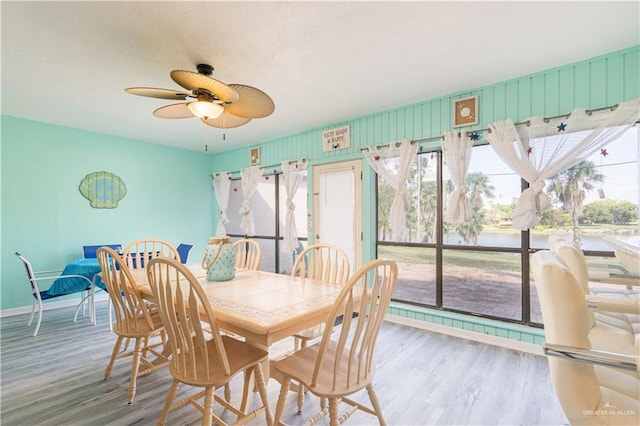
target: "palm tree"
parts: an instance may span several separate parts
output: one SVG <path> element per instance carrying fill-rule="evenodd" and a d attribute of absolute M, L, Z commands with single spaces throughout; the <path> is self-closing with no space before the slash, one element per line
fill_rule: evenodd
<path fill-rule="evenodd" d="M 478 235 L 482 232 L 485 216 L 484 209 L 480 206 L 472 206 L 472 212 L 473 212 L 471 221 L 461 223 L 456 225 L 456 232 L 461 236 L 462 236 L 465 244 L 474 246 L 478 244 Z"/>
<path fill-rule="evenodd" d="M 465 181 L 470 201 L 473 207 L 479 207 L 483 206 L 485 198 L 490 199 L 494 198 L 494 192 L 495 187 L 491 185 L 489 177 L 481 172 L 473 172 L 468 174 Z"/>
<path fill-rule="evenodd" d="M 467 175 L 465 181 L 472 209 L 472 217 L 471 221 L 460 224 L 455 227 L 456 231 L 464 240 L 465 244 L 473 245 L 477 245 L 478 240 L 478 236 L 482 231 L 485 217 L 484 208 L 484 200 L 494 198 L 494 187 L 490 182 L 490 178 L 481 172 L 472 172 Z"/>
<path fill-rule="evenodd" d="M 564 210 L 571 215 L 573 226 L 573 241 L 577 246 L 581 245 L 579 228 L 579 218 L 582 214 L 583 210 L 583 205 L 587 192 L 595 188 L 594 183 L 603 182 L 605 177 L 596 171 L 596 165 L 590 161 L 582 161 L 574 166 L 550 178 L 550 182 L 547 188 L 547 192 L 553 192 L 561 203 Z"/>
<path fill-rule="evenodd" d="M 420 211 L 424 232 L 423 242 L 430 243 L 435 241 L 436 212 L 437 210 L 437 189 L 436 182 L 432 181 L 428 181 L 422 183 L 420 197 Z"/>
<path fill-rule="evenodd" d="M 390 210 L 395 192 L 391 186 L 385 182 L 379 181 L 378 190 L 378 208 L 377 212 L 378 216 L 378 238 L 382 240 L 387 240 L 387 237 L 391 235 L 390 223 L 389 222 Z"/>

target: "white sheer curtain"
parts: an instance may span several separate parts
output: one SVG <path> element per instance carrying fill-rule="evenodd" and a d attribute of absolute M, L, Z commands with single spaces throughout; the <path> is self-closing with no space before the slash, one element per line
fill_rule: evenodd
<path fill-rule="evenodd" d="M 249 168 L 241 169 L 240 173 L 242 190 L 243 190 L 243 200 L 239 212 L 241 215 L 241 222 L 240 227 L 242 232 L 246 235 L 255 235 L 255 224 L 253 214 L 249 204 L 249 200 L 256 190 L 260 181 L 260 179 L 264 170 L 256 166 L 253 166 Z"/>
<path fill-rule="evenodd" d="M 390 143 L 388 148 L 383 148 L 371 146 L 363 152 L 364 156 L 375 171 L 381 178 L 395 190 L 395 194 L 392 202 L 389 219 L 392 236 L 394 241 L 407 241 L 405 197 L 406 180 L 413 164 L 416 160 L 416 155 L 419 147 L 419 143 L 413 143 L 409 140 L 403 140 L 401 143 L 395 142 Z M 389 158 L 398 158 L 397 161 L 388 161 Z"/>
<path fill-rule="evenodd" d="M 446 212 L 445 221 L 453 224 L 466 222 L 472 220 L 472 213 L 471 204 L 467 195 L 467 189 L 465 181 L 471 157 L 472 147 L 472 141 L 465 131 L 459 132 L 450 132 L 444 132 L 444 141 L 442 146 L 443 156 L 449 170 L 451 178 L 456 188 L 449 198 Z"/>
<path fill-rule="evenodd" d="M 299 187 L 301 182 L 306 175 L 308 163 L 307 159 L 302 159 L 292 163 L 288 161 L 283 161 L 281 165 L 287 198 L 286 203 L 287 208 L 284 226 L 282 252 L 292 252 L 297 248 L 299 243 L 298 238 L 294 214 L 295 206 L 293 199 Z"/>
<path fill-rule="evenodd" d="M 230 183 L 231 174 L 228 172 L 221 172 L 213 175 L 213 189 L 220 212 L 220 217 L 217 226 L 215 235 L 220 236 L 227 235 L 225 225 L 230 223 L 227 213 L 230 189 Z"/>
<path fill-rule="evenodd" d="M 535 226 L 537 222 L 536 212 L 542 211 L 549 207 L 549 201 L 544 191 L 545 180 L 583 161 L 599 149 L 617 138 L 640 118 L 640 98 L 621 103 L 616 107 L 610 109 L 589 111 L 582 109 L 574 109 L 569 117 L 549 118 L 535 117 L 528 120 L 528 125 L 516 125 L 510 120 L 493 123 L 485 134 L 493 149 L 510 168 L 529 183 L 529 188 L 522 192 L 514 210 L 513 219 L 513 226 L 521 231 Z"/>

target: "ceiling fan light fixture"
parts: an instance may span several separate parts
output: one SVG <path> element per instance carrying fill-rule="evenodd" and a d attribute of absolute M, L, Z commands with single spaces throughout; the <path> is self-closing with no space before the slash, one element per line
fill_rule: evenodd
<path fill-rule="evenodd" d="M 200 118 L 209 119 L 217 118 L 219 116 L 224 112 L 224 108 L 219 104 L 208 101 L 196 101 L 188 104 L 188 109 L 196 116 Z"/>

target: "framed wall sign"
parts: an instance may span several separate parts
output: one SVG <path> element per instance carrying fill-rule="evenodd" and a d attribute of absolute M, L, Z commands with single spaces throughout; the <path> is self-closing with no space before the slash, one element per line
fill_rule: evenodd
<path fill-rule="evenodd" d="M 453 101 L 453 127 L 458 127 L 475 125 L 479 123 L 478 114 L 478 95 L 465 98 L 457 99 Z"/>
<path fill-rule="evenodd" d="M 350 147 L 350 125 L 345 125 L 343 126 L 323 131 L 322 140 L 323 138 L 323 152 L 328 152 L 340 149 L 345 149 Z"/>
<path fill-rule="evenodd" d="M 256 148 L 252 148 L 250 152 L 250 165 L 259 165 L 260 163 L 260 150 L 257 146 Z"/>

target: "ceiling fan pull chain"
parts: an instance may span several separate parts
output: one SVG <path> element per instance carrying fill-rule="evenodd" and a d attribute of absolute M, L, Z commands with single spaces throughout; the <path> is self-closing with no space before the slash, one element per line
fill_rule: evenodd
<path fill-rule="evenodd" d="M 204 127 L 205 139 L 205 152 L 208 152 L 208 138 L 207 127 Z"/>

